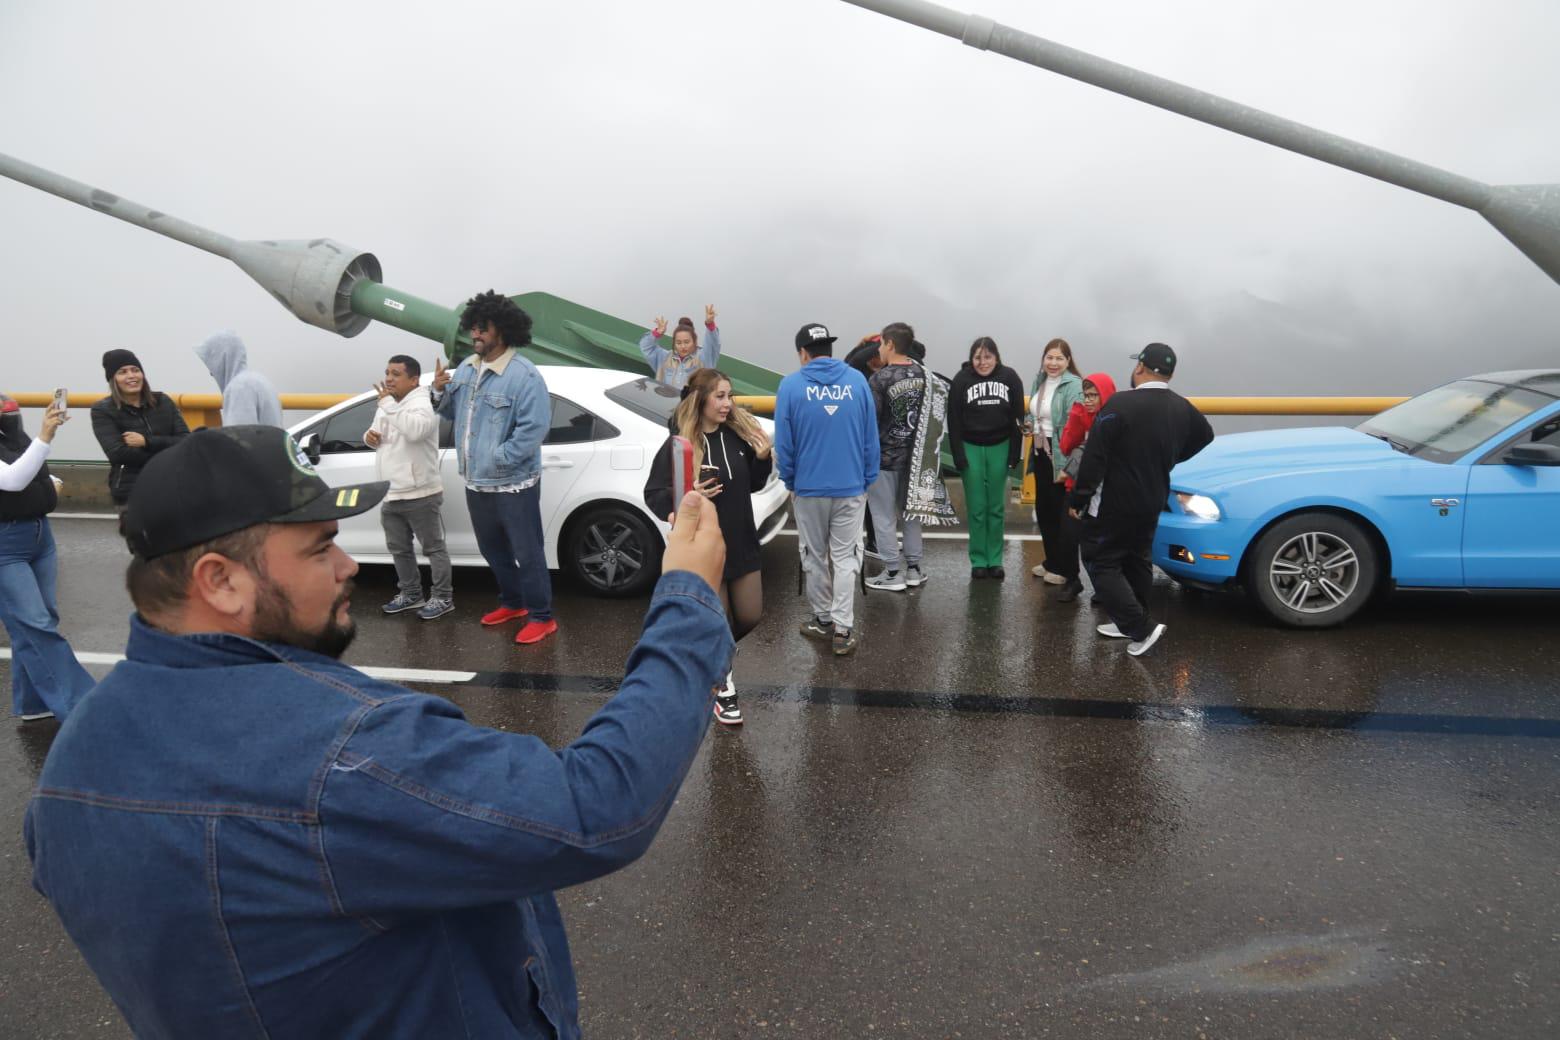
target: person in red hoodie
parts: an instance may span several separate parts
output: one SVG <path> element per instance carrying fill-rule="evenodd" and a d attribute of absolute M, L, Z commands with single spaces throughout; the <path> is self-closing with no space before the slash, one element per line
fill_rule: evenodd
<path fill-rule="evenodd" d="M 1072 405 L 1060 436 L 1058 447 L 1064 459 L 1063 474 L 1066 491 L 1072 492 L 1089 432 L 1100 409 L 1116 392 L 1115 381 L 1106 373 L 1093 373 L 1083 380 L 1080 400 Z M 1081 581 L 1076 576 L 1061 588 L 1057 598 L 1063 602 L 1074 602 L 1084 589 Z M 1065 529 L 1065 540 L 1068 545 L 1077 547 L 1081 522 L 1064 513 L 1062 522 Z"/>

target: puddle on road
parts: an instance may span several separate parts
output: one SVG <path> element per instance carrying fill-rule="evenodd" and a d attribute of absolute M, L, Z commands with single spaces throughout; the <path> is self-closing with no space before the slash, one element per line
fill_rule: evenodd
<path fill-rule="evenodd" d="M 1197 994 L 1302 992 L 1362 985 L 1378 982 L 1387 974 L 1387 948 L 1380 940 L 1347 934 L 1332 936 L 1291 936 L 1260 939 L 1189 962 L 1173 964 L 1141 972 L 1113 975 L 1084 984 L 1084 988 L 1117 987 L 1146 988 Z"/>

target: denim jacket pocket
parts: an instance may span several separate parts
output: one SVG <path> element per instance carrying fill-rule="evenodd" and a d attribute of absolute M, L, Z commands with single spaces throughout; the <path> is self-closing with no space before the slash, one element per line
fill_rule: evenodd
<path fill-rule="evenodd" d="M 514 405 L 514 399 L 506 395 L 494 394 L 483 394 L 481 398 L 481 410 L 489 423 L 508 423 Z"/>

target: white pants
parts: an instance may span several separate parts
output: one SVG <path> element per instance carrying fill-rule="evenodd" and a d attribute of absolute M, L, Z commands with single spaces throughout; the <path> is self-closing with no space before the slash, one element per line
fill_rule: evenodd
<path fill-rule="evenodd" d="M 848 498 L 793 497 L 793 511 L 797 523 L 799 547 L 809 605 L 815 618 L 831 620 L 838 629 L 854 628 L 854 600 L 856 580 L 861 568 L 861 541 L 866 495 Z"/>

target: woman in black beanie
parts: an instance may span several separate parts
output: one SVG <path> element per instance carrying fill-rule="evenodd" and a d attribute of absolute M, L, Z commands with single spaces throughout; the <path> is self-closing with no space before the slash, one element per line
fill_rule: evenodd
<path fill-rule="evenodd" d="M 139 472 L 154 454 L 171 446 L 189 433 L 186 423 L 170 397 L 151 391 L 135 353 L 124 349 L 106 351 L 102 360 L 110 395 L 91 406 L 92 430 L 110 463 L 109 488 L 113 502 L 121 508 L 126 504 Z"/>

